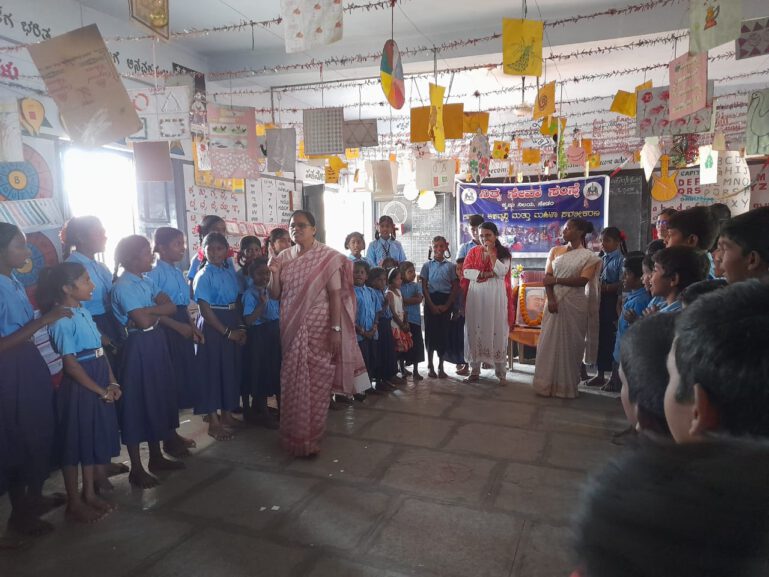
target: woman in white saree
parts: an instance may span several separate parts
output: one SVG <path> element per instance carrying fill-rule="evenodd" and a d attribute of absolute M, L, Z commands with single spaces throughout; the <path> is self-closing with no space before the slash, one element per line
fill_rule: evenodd
<path fill-rule="evenodd" d="M 600 300 L 599 280 L 601 260 L 595 253 L 586 248 L 585 237 L 594 231 L 592 223 L 582 219 L 570 219 L 564 227 L 561 235 L 566 245 L 552 248 L 548 256 L 544 281 L 547 293 L 547 306 L 544 314 L 538 348 L 533 384 L 535 392 L 539 395 L 549 397 L 574 398 L 578 396 L 582 355 L 587 364 L 593 364 L 597 353 L 598 315 Z"/>

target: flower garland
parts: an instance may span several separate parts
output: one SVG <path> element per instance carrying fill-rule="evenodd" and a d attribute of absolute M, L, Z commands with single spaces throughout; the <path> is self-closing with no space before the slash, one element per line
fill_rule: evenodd
<path fill-rule="evenodd" d="M 526 307 L 526 284 L 522 283 L 519 287 L 519 308 L 521 315 L 521 317 L 525 324 L 530 327 L 536 327 L 541 325 L 544 314 L 544 307 L 540 314 L 533 320 L 529 317 L 527 308 Z"/>

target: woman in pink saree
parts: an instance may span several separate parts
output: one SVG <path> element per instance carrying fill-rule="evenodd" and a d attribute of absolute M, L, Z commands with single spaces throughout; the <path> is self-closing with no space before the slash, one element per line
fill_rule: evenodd
<path fill-rule="evenodd" d="M 356 302 L 352 278 L 352 263 L 342 254 L 315 240 L 315 218 L 310 212 L 300 210 L 294 212 L 289 222 L 289 233 L 296 245 L 283 251 L 270 262 L 271 277 L 270 288 L 272 297 L 280 300 L 280 327 L 282 352 L 280 433 L 282 446 L 293 456 L 312 457 L 319 452 L 332 392 L 349 394 L 368 389 L 366 368 L 357 345 L 354 321 Z"/>

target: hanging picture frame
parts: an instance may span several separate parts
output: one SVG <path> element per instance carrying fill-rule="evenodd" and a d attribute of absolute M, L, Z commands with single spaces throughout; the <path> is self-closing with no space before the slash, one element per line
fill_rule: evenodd
<path fill-rule="evenodd" d="M 129 5 L 130 17 L 163 38 L 169 40 L 169 24 L 170 20 L 169 7 L 169 0 L 129 0 Z"/>

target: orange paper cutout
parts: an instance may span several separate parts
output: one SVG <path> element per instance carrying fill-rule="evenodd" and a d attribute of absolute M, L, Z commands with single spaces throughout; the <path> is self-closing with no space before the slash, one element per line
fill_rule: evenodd
<path fill-rule="evenodd" d="M 488 134 L 489 118 L 489 112 L 464 112 L 463 119 L 463 131 L 465 134 L 470 133 L 475 134 L 479 128 L 484 134 Z"/>
<path fill-rule="evenodd" d="M 555 80 L 545 85 L 539 89 L 533 108 L 533 118 L 536 119 L 554 115 L 555 109 Z"/>

